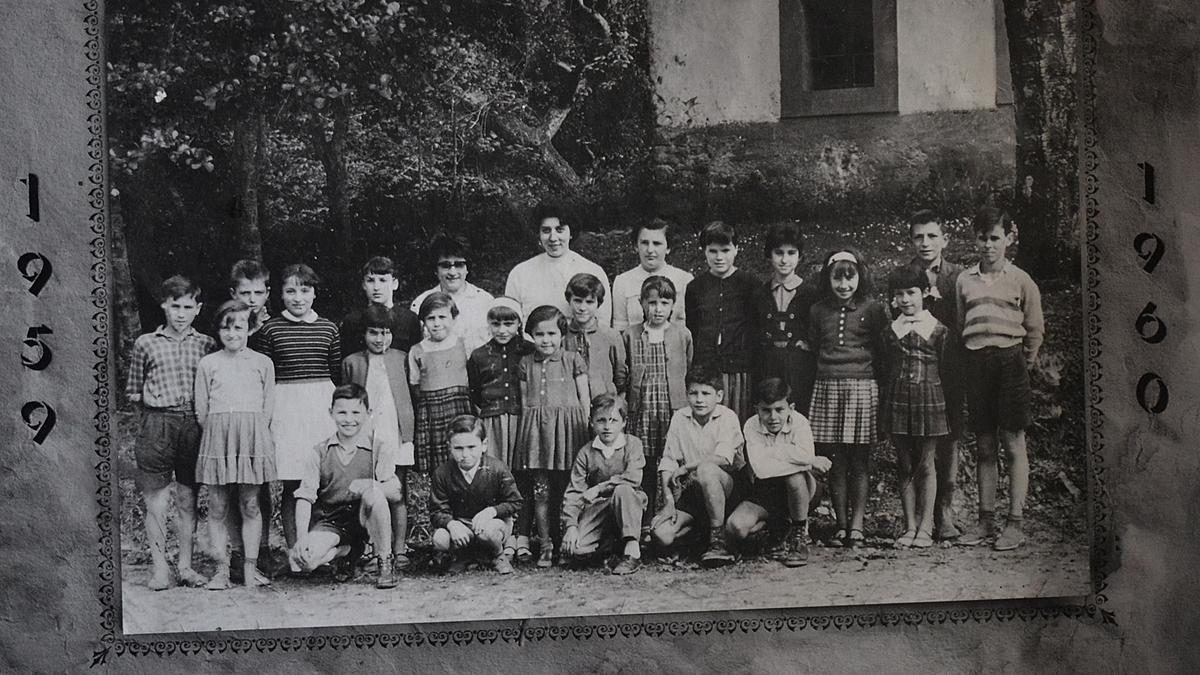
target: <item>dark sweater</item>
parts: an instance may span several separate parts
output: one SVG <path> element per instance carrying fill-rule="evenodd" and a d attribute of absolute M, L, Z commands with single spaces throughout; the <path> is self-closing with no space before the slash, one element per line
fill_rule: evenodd
<path fill-rule="evenodd" d="M 878 379 L 882 375 L 883 331 L 888 327 L 889 321 L 882 303 L 873 299 L 858 299 L 843 307 L 828 299 L 823 299 L 812 305 L 809 320 L 809 342 L 818 356 L 817 379 Z"/>
<path fill-rule="evenodd" d="M 432 476 L 428 506 L 431 526 L 435 529 L 444 528 L 454 519 L 471 519 L 486 507 L 495 507 L 498 518 L 502 519 L 515 515 L 521 508 L 523 498 L 516 486 L 515 480 L 507 465 L 491 457 L 483 456 L 478 471 L 469 485 L 453 458 L 446 461 L 436 468 Z"/>
<path fill-rule="evenodd" d="M 731 276 L 721 279 L 707 272 L 698 276 L 685 289 L 685 303 L 687 308 L 686 325 L 692 334 L 694 346 L 693 364 L 713 367 L 724 373 L 748 372 L 754 368 L 759 344 L 759 331 L 753 307 L 756 296 L 763 283 L 743 270 L 738 268 Z"/>

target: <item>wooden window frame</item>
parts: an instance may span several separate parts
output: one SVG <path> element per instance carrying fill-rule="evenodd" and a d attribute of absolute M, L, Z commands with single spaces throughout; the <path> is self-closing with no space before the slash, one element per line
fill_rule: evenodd
<path fill-rule="evenodd" d="M 780 34 L 780 90 L 781 118 L 871 113 L 898 113 L 897 13 L 896 0 L 873 0 L 875 64 L 875 87 L 827 90 L 812 90 L 810 69 L 807 63 L 807 33 L 805 26 L 804 0 L 779 0 Z"/>

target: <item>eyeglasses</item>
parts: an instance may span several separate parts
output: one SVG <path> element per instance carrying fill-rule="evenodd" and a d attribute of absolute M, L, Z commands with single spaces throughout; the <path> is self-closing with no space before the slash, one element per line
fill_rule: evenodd
<path fill-rule="evenodd" d="M 437 263 L 437 267 L 443 270 L 458 269 L 466 269 L 468 264 L 464 259 L 460 261 L 440 261 Z"/>

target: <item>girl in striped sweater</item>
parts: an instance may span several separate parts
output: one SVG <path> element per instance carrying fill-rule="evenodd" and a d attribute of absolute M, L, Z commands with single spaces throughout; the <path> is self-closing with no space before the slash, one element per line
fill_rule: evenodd
<path fill-rule="evenodd" d="M 252 337 L 252 348 L 270 358 L 274 364 L 276 382 L 274 411 L 271 416 L 271 430 L 275 445 L 277 478 L 282 482 L 281 518 L 288 550 L 296 543 L 295 508 L 294 493 L 303 477 L 306 456 L 316 444 L 331 436 L 335 429 L 328 411 L 336 380 L 340 375 L 341 352 L 338 328 L 333 322 L 317 315 L 312 306 L 321 280 L 308 265 L 297 264 L 286 267 L 282 274 L 281 295 L 285 312 L 270 319 Z"/>

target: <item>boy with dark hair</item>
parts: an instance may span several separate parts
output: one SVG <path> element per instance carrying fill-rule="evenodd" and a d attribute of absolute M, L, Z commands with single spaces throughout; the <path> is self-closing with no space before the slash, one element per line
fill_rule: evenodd
<path fill-rule="evenodd" d="M 593 395 L 608 393 L 624 395 L 628 379 L 628 370 L 625 352 L 620 334 L 597 320 L 596 313 L 605 301 L 605 287 L 596 276 L 585 272 L 573 276 L 567 284 L 565 295 L 571 310 L 567 333 L 564 337 L 564 350 L 578 352 L 587 365 L 590 390 Z"/>
<path fill-rule="evenodd" d="M 197 331 L 192 324 L 201 308 L 201 289 L 185 277 L 176 275 L 164 280 L 159 295 L 166 322 L 151 333 L 141 335 L 134 343 L 126 389 L 129 400 L 143 409 L 141 428 L 134 447 L 137 468 L 136 481 L 143 494 L 146 506 L 145 527 L 153 564 L 153 573 L 148 585 L 153 590 L 164 590 L 172 584 L 167 561 L 165 531 L 171 496 L 170 486 L 173 476 L 177 486 L 179 553 L 177 571 L 179 582 L 192 587 L 202 587 L 209 581 L 191 567 L 197 498 L 196 468 L 201 432 L 195 415 L 194 382 L 200 359 L 218 348 L 214 339 Z"/>
<path fill-rule="evenodd" d="M 389 313 L 393 347 L 406 352 L 422 338 L 422 328 L 415 314 L 410 309 L 394 304 L 394 294 L 399 285 L 394 264 L 390 258 L 379 256 L 370 259 L 362 268 L 362 287 L 367 297 L 367 306 L 382 305 Z M 342 354 L 352 354 L 365 349 L 363 316 L 365 307 L 351 312 L 344 317 L 339 327 Z"/>
<path fill-rule="evenodd" d="M 749 417 L 751 409 L 751 371 L 756 363 L 760 332 L 753 309 L 756 297 L 762 286 L 761 282 L 747 272 L 734 266 L 739 249 L 734 228 L 720 221 L 714 221 L 704 228 L 700 236 L 709 272 L 696 277 L 685 289 L 685 303 L 688 309 L 686 323 L 694 339 L 694 363 L 716 369 L 722 374 L 724 398 L 730 408 L 741 418 Z"/>
<path fill-rule="evenodd" d="M 1045 330 L 1039 289 L 1030 276 L 1005 258 L 1006 248 L 1014 243 L 1015 234 L 1008 214 L 990 206 L 979 211 L 972 225 L 981 262 L 960 274 L 956 287 L 959 329 L 965 350 L 964 362 L 970 428 L 976 433 L 979 492 L 979 522 L 960 537 L 957 543 L 972 546 L 991 538 L 998 476 L 997 441 L 1007 452 L 1010 481 L 1010 509 L 1007 523 L 992 547 L 1000 551 L 1016 549 L 1026 541 L 1022 531 L 1023 509 L 1027 493 L 1029 468 L 1025 432 L 1032 420 L 1029 370 L 1034 368 Z"/>
<path fill-rule="evenodd" d="M 736 414 L 721 403 L 723 396 L 723 377 L 713 369 L 693 368 L 686 377 L 688 405 L 675 413 L 669 426 L 662 458 L 659 462 L 660 488 L 658 492 L 661 502 L 651 525 L 652 540 L 664 551 L 695 528 L 707 528 L 709 536 L 708 548 L 701 557 L 702 565 L 713 567 L 729 564 L 735 560 L 726 548 L 725 523 L 737 476 L 745 463 L 743 452 L 744 441 Z"/>
<path fill-rule="evenodd" d="M 297 542 L 289 554 L 289 561 L 298 570 L 311 571 L 322 565 L 340 559 L 338 578 L 348 581 L 369 537 L 379 551 L 380 561 L 376 586 L 382 590 L 398 585 L 393 558 L 387 554 L 393 549 L 393 538 L 404 534 L 395 532 L 391 511 L 404 500 L 395 469 L 398 457 L 395 445 L 376 438 L 369 428 L 369 397 L 364 387 L 351 383 L 338 386 L 333 393 L 330 412 L 338 431 L 327 440 L 317 444 L 306 458 L 305 474 L 295 492 L 296 504 L 295 515 Z"/>
<path fill-rule="evenodd" d="M 744 541 L 765 527 L 773 534 L 772 543 L 778 546 L 773 555 L 787 567 L 801 566 L 807 562 L 807 516 L 810 502 L 816 494 L 818 486 L 814 473 L 825 473 L 833 464 L 828 458 L 816 455 L 811 428 L 806 418 L 794 409 L 790 401 L 789 387 L 783 379 L 773 377 L 762 380 L 756 388 L 755 404 L 756 416 L 747 421 L 744 428 L 745 450 L 753 481 L 748 497 L 735 508 L 727 523 L 729 533 L 734 540 Z"/>
<path fill-rule="evenodd" d="M 960 336 L 954 327 L 958 326 L 958 308 L 955 293 L 958 278 L 964 268 L 960 265 L 943 258 L 943 251 L 948 242 L 941 219 L 931 210 L 920 210 L 908 218 L 909 236 L 914 254 L 912 263 L 923 268 L 930 282 L 930 292 L 924 301 L 924 306 L 937 320 L 950 329 L 941 367 L 942 385 L 946 403 L 949 434 L 938 438 L 935 459 L 937 483 L 934 511 L 934 538 L 940 540 L 954 540 L 961 534 L 956 522 L 953 506 L 953 498 L 956 490 L 959 444 L 965 424 L 964 382 L 961 374 L 962 348 Z"/>

